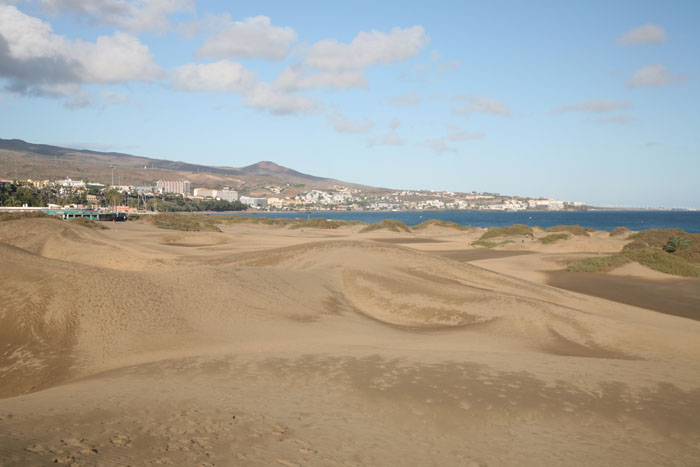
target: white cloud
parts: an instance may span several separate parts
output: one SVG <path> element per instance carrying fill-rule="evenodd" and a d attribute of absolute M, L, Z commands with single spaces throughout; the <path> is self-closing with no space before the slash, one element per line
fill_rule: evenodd
<path fill-rule="evenodd" d="M 273 114 L 278 115 L 287 115 L 299 113 L 310 114 L 317 114 L 322 111 L 320 103 L 316 100 L 281 92 L 267 83 L 257 83 L 254 87 L 247 91 L 244 96 L 244 100 L 250 107 L 268 111 Z"/>
<path fill-rule="evenodd" d="M 449 133 L 446 139 L 453 142 L 472 140 L 483 139 L 485 135 L 482 133 L 471 133 L 467 131 L 462 130 L 455 126 L 451 125 L 447 125 Z"/>
<path fill-rule="evenodd" d="M 448 73 L 451 72 L 458 70 L 461 64 L 462 63 L 458 60 L 452 60 L 452 61 L 438 65 L 438 72 L 443 75 Z"/>
<path fill-rule="evenodd" d="M 589 120 L 590 122 L 604 124 L 612 124 L 625 125 L 630 123 L 634 121 L 634 118 L 628 115 L 621 114 L 612 116 Z"/>
<path fill-rule="evenodd" d="M 87 18 L 94 23 L 110 25 L 121 29 L 138 32 L 153 30 L 165 33 L 170 27 L 168 17 L 174 13 L 186 11 L 194 11 L 194 0 L 137 0 L 133 1 L 123 0 L 42 0 L 41 4 L 44 10 L 53 14 L 67 12 L 78 16 Z"/>
<path fill-rule="evenodd" d="M 653 24 L 649 24 L 633 29 L 627 32 L 620 37 L 616 39 L 617 43 L 625 45 L 633 45 L 657 43 L 663 43 L 666 38 L 666 31 L 660 26 Z"/>
<path fill-rule="evenodd" d="M 401 146 L 405 144 L 405 142 L 399 135 L 394 132 L 391 132 L 382 137 L 383 138 L 368 141 L 368 147 L 381 146 L 379 145 L 396 146 Z"/>
<path fill-rule="evenodd" d="M 262 58 L 272 60 L 283 60 L 289 52 L 291 43 L 297 40 L 297 34 L 292 28 L 272 26 L 269 16 L 257 16 L 241 21 L 228 21 L 211 37 L 206 40 L 196 53 L 196 57 L 217 59 L 234 57 L 245 58 Z"/>
<path fill-rule="evenodd" d="M 663 65 L 657 64 L 650 64 L 636 71 L 626 83 L 626 87 L 659 87 L 683 84 L 686 78 L 682 75 L 672 75 Z"/>
<path fill-rule="evenodd" d="M 349 133 L 354 134 L 365 133 L 369 131 L 374 127 L 374 123 L 368 119 L 364 119 L 361 121 L 352 121 L 338 113 L 328 116 L 331 122 L 335 131 L 342 133 Z"/>
<path fill-rule="evenodd" d="M 338 90 L 342 90 L 354 88 L 367 88 L 367 83 L 362 72 L 354 70 L 309 72 L 307 68 L 302 65 L 296 65 L 287 68 L 280 73 L 274 84 L 278 88 L 289 91 L 297 91 L 310 89 L 329 88 Z"/>
<path fill-rule="evenodd" d="M 102 90 L 101 94 L 104 101 L 113 104 L 120 104 L 129 103 L 130 99 L 129 95 L 124 93 L 116 93 L 112 91 L 108 90 Z"/>
<path fill-rule="evenodd" d="M 88 107 L 95 104 L 95 100 L 93 96 L 89 93 L 83 89 L 79 89 L 72 93 L 68 99 L 64 102 L 64 106 L 69 109 L 74 110 Z"/>
<path fill-rule="evenodd" d="M 577 112 L 585 112 L 602 113 L 622 109 L 632 108 L 631 104 L 627 100 L 611 101 L 607 99 L 591 99 L 586 101 L 582 101 L 577 103 L 560 107 L 553 110 L 552 113 Z"/>
<path fill-rule="evenodd" d="M 396 106 L 415 106 L 419 105 L 421 101 L 421 97 L 419 93 L 413 92 L 403 94 L 394 96 L 393 96 L 388 99 L 388 104 Z"/>
<path fill-rule="evenodd" d="M 229 93 L 240 95 L 244 102 L 251 107 L 268 111 L 276 115 L 285 115 L 299 113 L 313 114 L 321 112 L 321 106 L 316 100 L 287 93 L 268 83 L 257 81 L 256 74 L 248 70 L 239 63 L 226 60 L 220 60 L 216 62 L 205 64 L 187 64 L 177 68 L 174 72 L 172 78 L 173 86 L 177 89 L 189 92 L 206 92 Z"/>
<path fill-rule="evenodd" d="M 341 43 L 334 39 L 328 39 L 317 42 L 309 50 L 306 57 L 306 61 L 310 66 L 324 70 L 341 70 L 360 69 L 379 64 L 389 64 L 409 59 L 415 56 L 428 45 L 429 39 L 420 25 L 404 29 L 396 27 L 388 34 L 380 31 L 360 32 L 349 44 Z"/>
<path fill-rule="evenodd" d="M 127 33 L 117 32 L 111 36 L 100 36 L 94 43 L 80 40 L 72 41 L 54 33 L 50 25 L 37 18 L 26 15 L 13 6 L 0 6 L 0 77 L 9 81 L 7 88 L 12 92 L 26 94 L 71 95 L 77 91 L 81 83 L 113 83 L 129 81 L 151 81 L 161 76 L 161 70 L 155 63 L 151 51 L 135 37 Z"/>
<path fill-rule="evenodd" d="M 435 153 L 439 155 L 445 153 L 451 152 L 452 153 L 457 153 L 458 151 L 457 149 L 449 146 L 445 143 L 444 139 L 440 138 L 438 139 L 428 139 L 424 141 L 421 145 L 428 148 L 432 149 Z"/>
<path fill-rule="evenodd" d="M 473 95 L 457 95 L 452 97 L 451 101 L 456 102 L 465 100 L 466 104 L 452 109 L 453 113 L 463 115 L 478 112 L 509 117 L 511 116 L 510 109 L 501 102 L 493 99 L 471 94 Z"/>
<path fill-rule="evenodd" d="M 397 130 L 401 125 L 401 121 L 396 117 L 394 117 L 389 124 L 389 127 L 392 132 Z"/>
<path fill-rule="evenodd" d="M 199 92 L 242 93 L 252 88 L 256 82 L 256 74 L 247 70 L 244 66 L 239 63 L 226 60 L 220 60 L 216 62 L 205 64 L 188 64 L 178 67 L 175 71 L 173 77 L 173 84 L 176 89 L 191 92 Z"/>
<path fill-rule="evenodd" d="M 100 36 L 94 44 L 81 41 L 76 41 L 72 52 L 78 61 L 83 63 L 86 74 L 85 79 L 90 82 L 111 83 L 127 81 L 152 81 L 161 75 L 161 69 L 155 64 L 153 55 L 147 46 L 141 43 L 139 39 L 129 34 L 117 31 L 113 36 Z"/>

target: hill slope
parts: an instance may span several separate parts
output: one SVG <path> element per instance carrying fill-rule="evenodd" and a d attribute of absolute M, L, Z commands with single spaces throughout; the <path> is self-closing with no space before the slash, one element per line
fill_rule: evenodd
<path fill-rule="evenodd" d="M 260 162 L 246 167 L 210 166 L 170 160 L 150 158 L 115 152 L 103 152 L 30 143 L 17 139 L 0 139 L 0 179 L 56 179 L 68 177 L 102 183 L 111 183 L 112 172 L 110 166 L 115 165 L 115 183 L 130 184 L 150 184 L 159 179 L 188 179 L 196 186 L 216 187 L 231 186 L 238 188 L 270 184 L 302 184 L 311 188 L 325 188 L 341 185 L 357 187 L 361 185 L 305 174 L 269 161 Z"/>

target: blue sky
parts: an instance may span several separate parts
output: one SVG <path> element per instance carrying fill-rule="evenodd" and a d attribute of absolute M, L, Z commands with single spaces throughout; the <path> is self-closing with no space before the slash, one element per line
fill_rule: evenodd
<path fill-rule="evenodd" d="M 371 185 L 400 188 L 498 192 L 512 195 L 547 196 L 602 205 L 688 207 L 700 208 L 700 30 L 700 2 L 589 1 L 585 2 L 240 2 L 177 0 L 54 0 L 0 1 L 0 137 L 216 165 L 243 166 L 267 159 L 303 172 Z"/>

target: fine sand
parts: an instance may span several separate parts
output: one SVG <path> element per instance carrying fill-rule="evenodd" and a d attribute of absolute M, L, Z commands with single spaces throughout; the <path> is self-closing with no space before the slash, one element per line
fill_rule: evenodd
<path fill-rule="evenodd" d="M 96 230 L 53 219 L 25 219 L 0 223 L 0 466 L 54 465 L 347 466 L 615 466 L 700 465 L 700 280 L 673 278 L 633 264 L 607 274 L 565 273 L 565 265 L 574 258 L 619 251 L 628 240 L 599 232 L 546 245 L 527 237 L 490 250 L 471 246 L 484 230 L 464 231 L 434 225 L 416 233 L 360 232 L 361 225 L 329 230 L 246 224 L 223 225 L 222 232 L 182 232 L 158 229 L 143 221 L 106 225 L 108 230 Z"/>

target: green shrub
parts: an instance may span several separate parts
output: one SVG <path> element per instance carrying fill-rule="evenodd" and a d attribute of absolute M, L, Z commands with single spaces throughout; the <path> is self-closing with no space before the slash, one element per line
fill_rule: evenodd
<path fill-rule="evenodd" d="M 671 237 L 682 237 L 692 243 L 687 248 L 676 251 L 674 255 L 694 264 L 700 264 L 700 234 L 695 234 L 686 232 L 680 229 L 650 229 L 630 235 L 629 239 L 633 241 L 623 247 L 623 252 L 648 248 L 662 250 Z"/>
<path fill-rule="evenodd" d="M 617 227 L 611 231 L 609 235 L 612 237 L 616 236 L 620 236 L 629 234 L 631 231 L 627 227 L 619 226 L 621 227 Z"/>
<path fill-rule="evenodd" d="M 551 234 L 546 236 L 539 239 L 540 242 L 544 244 L 550 244 L 560 240 L 564 240 L 568 239 L 569 235 L 566 233 L 559 233 L 555 234 Z"/>
<path fill-rule="evenodd" d="M 665 253 L 663 250 L 657 249 L 644 248 L 642 249 L 631 249 L 615 255 L 584 258 L 574 261 L 568 265 L 567 270 L 579 272 L 606 272 L 633 261 L 658 271 L 668 274 L 685 277 L 700 277 L 700 272 L 696 266 L 679 257 Z"/>
<path fill-rule="evenodd" d="M 455 222 L 436 219 L 429 219 L 413 227 L 412 230 L 420 230 L 432 225 L 447 228 L 452 228 L 463 231 L 471 231 L 476 228 L 472 226 L 466 226 L 455 223 Z"/>
<path fill-rule="evenodd" d="M 511 243 L 516 243 L 512 240 L 506 240 L 499 242 L 493 242 L 481 240 L 477 240 L 470 245 L 475 246 L 480 246 L 488 248 L 493 248 L 499 246 L 500 246 Z"/>
<path fill-rule="evenodd" d="M 490 238 L 513 236 L 529 235 L 533 235 L 533 231 L 531 227 L 521 224 L 515 224 L 515 225 L 503 227 L 502 228 L 496 227 L 491 227 L 481 236 L 479 240 L 486 240 Z"/>
<path fill-rule="evenodd" d="M 663 250 L 669 253 L 675 253 L 675 252 L 689 248 L 693 244 L 687 240 L 683 237 L 671 237 L 664 246 Z"/>
<path fill-rule="evenodd" d="M 601 256 L 582 258 L 570 263 L 567 267 L 567 271 L 582 272 L 605 272 L 610 271 L 627 263 L 631 260 L 624 255 L 619 254 L 615 255 Z"/>
<path fill-rule="evenodd" d="M 410 232 L 410 228 L 404 223 L 393 219 L 385 219 L 378 222 L 367 226 L 360 231 L 361 233 L 384 229 L 395 232 Z"/>
<path fill-rule="evenodd" d="M 314 218 L 307 220 L 297 220 L 289 227 L 292 229 L 308 228 L 327 229 L 335 229 L 351 225 L 358 225 L 365 224 L 357 221 L 330 220 L 322 218 Z"/>
<path fill-rule="evenodd" d="M 549 232 L 568 232 L 574 235 L 583 236 L 589 237 L 589 230 L 578 225 L 558 225 L 554 226 L 544 229 Z"/>
<path fill-rule="evenodd" d="M 162 213 L 156 215 L 150 216 L 149 220 L 158 228 L 185 231 L 205 231 L 222 232 L 216 224 L 218 216 L 196 215 Z"/>
<path fill-rule="evenodd" d="M 658 271 L 669 274 L 686 277 L 700 277 L 700 271 L 697 267 L 679 256 L 672 255 L 658 249 L 635 249 L 624 252 L 625 257 Z"/>
<path fill-rule="evenodd" d="M 30 212 L 0 212 L 0 222 L 5 221 L 11 221 L 20 219 L 35 218 L 50 218 L 59 219 L 55 216 L 53 216 L 37 211 Z"/>

